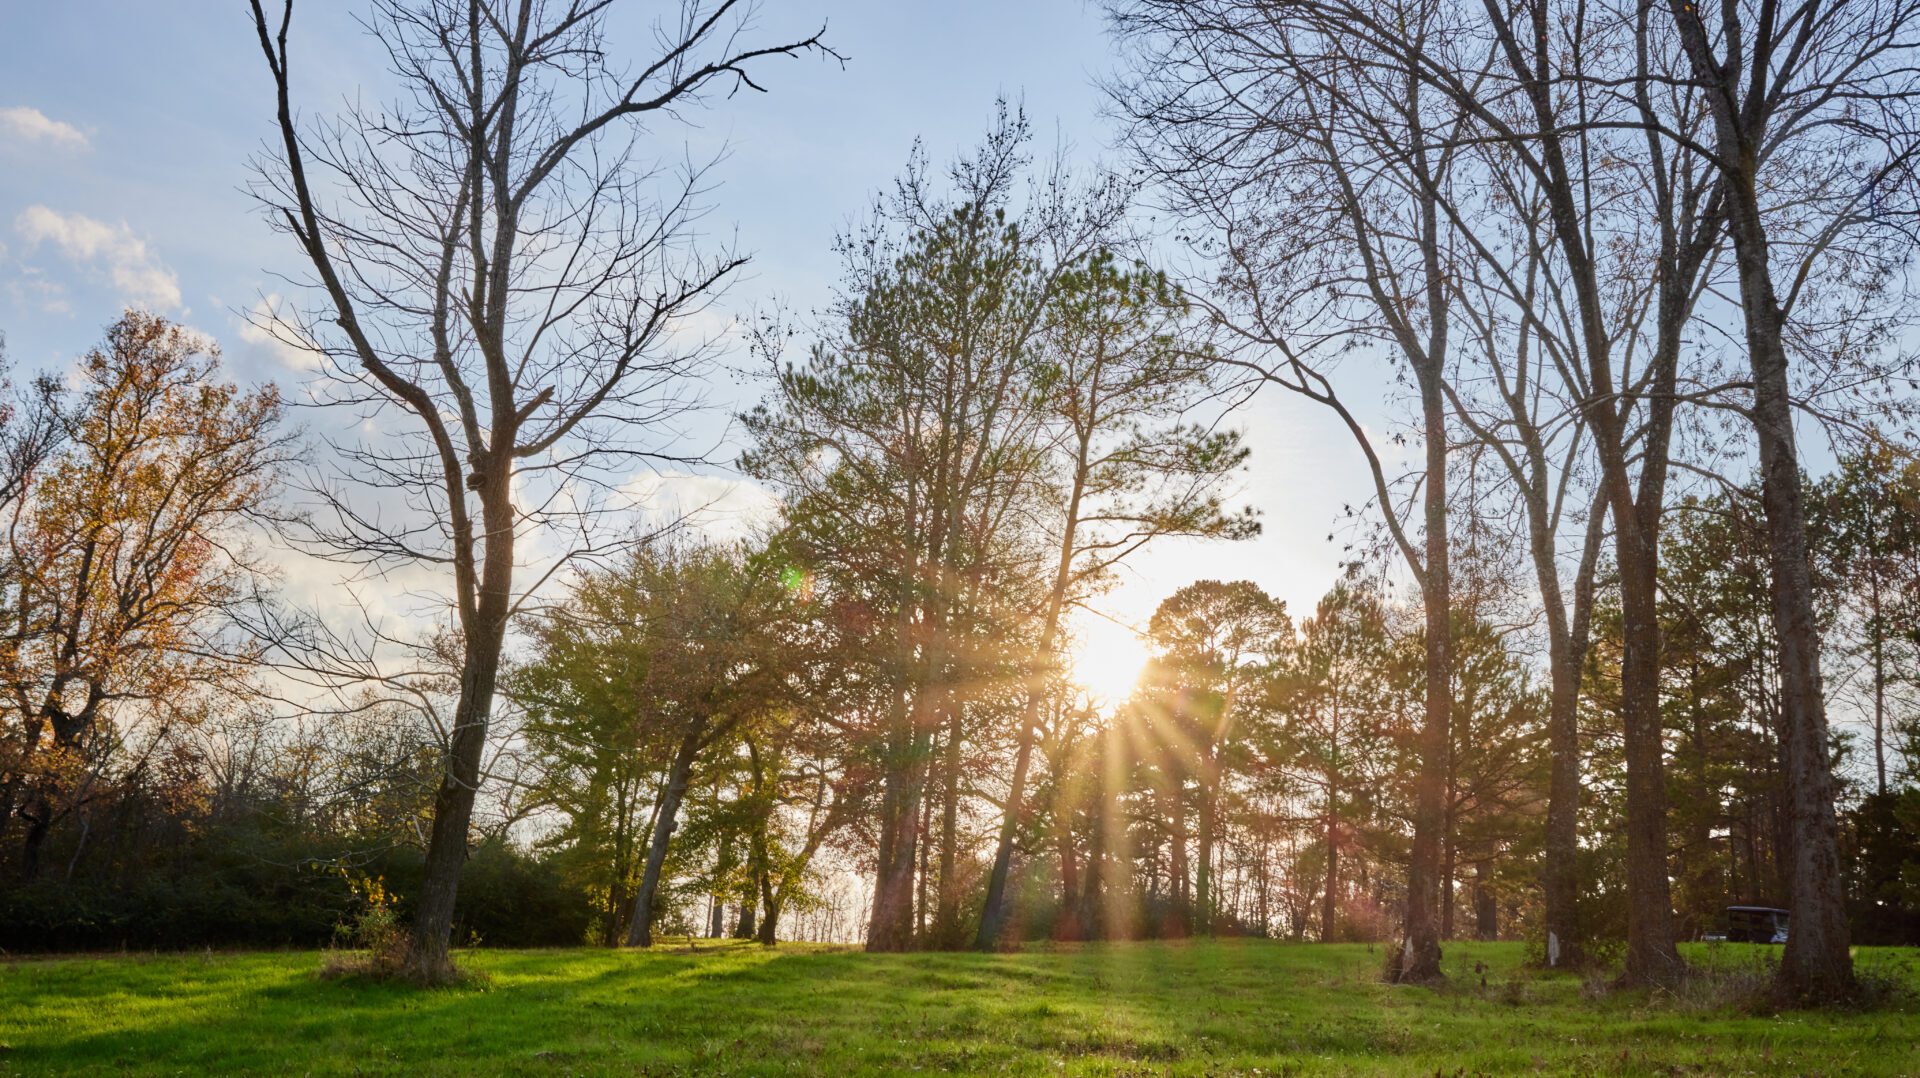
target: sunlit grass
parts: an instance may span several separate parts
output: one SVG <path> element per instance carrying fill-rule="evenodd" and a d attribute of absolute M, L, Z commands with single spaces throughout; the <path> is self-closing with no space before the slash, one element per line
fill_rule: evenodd
<path fill-rule="evenodd" d="M 1747 1014 L 1704 998 L 1679 1000 L 1595 994 L 1574 977 L 1526 974 L 1519 944 L 1450 944 L 1445 957 L 1453 984 L 1442 991 L 1381 986 L 1374 977 L 1382 956 L 1369 948 L 1226 941 L 1215 943 L 1090 945 L 992 956 L 965 954 L 874 956 L 833 948 L 702 943 L 695 952 L 479 951 L 461 959 L 490 978 L 486 987 L 428 991 L 316 977 L 322 956 L 310 953 L 142 956 L 15 961 L 0 968 L 0 1072 L 259 1073 L 825 1074 L 845 1076 L 910 1072 L 1121 1075 L 1172 1074 L 1890 1074 L 1920 1074 L 1920 1015 L 1910 1005 L 1864 1013 Z M 1861 951 L 1862 960 L 1920 985 L 1920 951 Z M 1761 948 L 1691 949 L 1695 961 L 1735 967 L 1760 961 Z"/>

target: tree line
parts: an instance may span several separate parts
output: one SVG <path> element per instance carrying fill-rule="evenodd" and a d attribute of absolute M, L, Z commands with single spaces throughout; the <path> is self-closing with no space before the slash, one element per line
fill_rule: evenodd
<path fill-rule="evenodd" d="M 654 522 L 633 495 L 632 474 L 698 460 L 679 430 L 723 344 L 688 331 L 746 261 L 699 239 L 705 173 L 647 160 L 640 127 L 760 84 L 774 61 L 842 59 L 821 32 L 764 42 L 738 0 L 690 6 L 638 68 L 603 50 L 606 7 L 375 2 L 367 26 L 408 92 L 315 124 L 297 115 L 292 5 L 251 8 L 278 118 L 252 190 L 311 272 L 303 304 L 262 316 L 262 328 L 323 362 L 319 404 L 380 423 L 324 436 L 328 465 L 294 460 L 277 393 L 221 383 L 205 341 L 131 311 L 83 363 L 83 391 L 36 382 L 7 415 L 7 726 L 0 807 L 23 941 L 310 941 L 345 916 L 399 904 L 412 928 L 398 960 L 423 981 L 451 975 L 450 945 L 467 940 L 649 944 L 665 932 L 779 939 L 798 921 L 879 950 L 1222 932 L 1387 942 L 1389 980 L 1437 981 L 1445 938 L 1527 936 L 1546 966 L 1589 967 L 1623 944 L 1624 982 L 1670 986 L 1686 974 L 1677 947 L 1737 900 L 1792 909 L 1780 985 L 1800 999 L 1851 992 L 1850 941 L 1909 938 L 1916 927 L 1913 661 L 1920 642 L 1905 271 L 1913 248 L 1911 6 L 1896 0 L 1722 6 L 1341 0 L 1110 4 L 1128 172 L 1104 176 L 1034 159 L 1025 116 L 1004 103 L 983 141 L 942 169 L 917 151 L 836 246 L 843 273 L 825 309 L 758 314 L 744 329 L 765 397 L 740 416 L 740 471 L 778 499 L 774 518 L 734 542 Z M 1285 393 L 1329 414 L 1364 467 L 1341 578 L 1309 613 L 1242 581 L 1202 580 L 1170 594 L 1141 632 L 1154 656 L 1129 699 L 1099 700 L 1076 677 L 1078 620 L 1143 549 L 1252 537 L 1260 514 L 1237 503 L 1251 460 L 1234 409 L 1255 393 Z M 293 608 L 252 543 L 264 535 L 378 586 L 431 579 L 439 629 L 397 632 L 365 593 L 358 626 Z M 136 883 L 192 891 L 204 875 L 242 916 L 216 929 L 212 903 L 168 927 L 110 897 Z M 1808 433 L 1837 448 L 1838 467 L 1809 479 Z M 1142 235 L 1146 206 L 1179 223 L 1170 235 Z"/>

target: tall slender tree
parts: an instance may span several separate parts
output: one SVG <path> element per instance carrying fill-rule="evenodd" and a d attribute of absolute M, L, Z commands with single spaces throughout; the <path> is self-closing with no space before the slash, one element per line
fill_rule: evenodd
<path fill-rule="evenodd" d="M 1920 153 L 1920 76 L 1911 60 L 1920 8 L 1909 0 L 1851 3 L 1810 0 L 1724 3 L 1713 16 L 1691 4 L 1670 0 L 1667 7 L 1692 79 L 1700 87 L 1712 133 L 1712 160 L 1724 192 L 1751 379 L 1751 422 L 1756 435 L 1778 641 L 1784 760 L 1791 826 L 1790 908 L 1794 922 L 1779 971 L 1779 987 L 1796 999 L 1838 999 L 1854 989 L 1839 852 L 1828 726 L 1795 416 L 1790 336 L 1816 302 L 1808 287 L 1816 271 L 1842 272 L 1871 285 L 1905 263 L 1915 220 L 1912 175 Z M 1842 337 L 1861 349 L 1859 328 Z"/>
<path fill-rule="evenodd" d="M 1162 185 L 1179 211 L 1204 229 L 1197 246 L 1219 266 L 1209 305 L 1238 342 L 1226 357 L 1262 383 L 1277 385 L 1331 410 L 1363 456 L 1389 543 L 1419 587 L 1426 618 L 1426 684 L 1403 942 L 1390 953 L 1385 975 L 1392 982 L 1440 981 L 1439 876 L 1451 675 L 1447 376 L 1454 346 L 1452 274 L 1459 240 L 1446 208 L 1455 161 L 1467 143 L 1471 114 L 1406 69 L 1377 63 L 1342 24 L 1288 23 L 1281 9 L 1255 5 L 1139 0 L 1110 8 L 1119 34 L 1133 49 L 1133 80 L 1114 89 L 1113 100 L 1132 120 L 1138 160 Z M 1341 358 L 1354 350 L 1410 377 L 1420 458 L 1412 501 L 1395 491 L 1400 477 L 1335 377 Z M 1425 4 L 1394 4 L 1396 16 L 1416 26 L 1433 16 Z M 1377 367 L 1366 396 L 1381 384 Z"/>
<path fill-rule="evenodd" d="M 1037 721 L 1046 696 L 1057 689 L 1058 648 L 1064 615 L 1137 551 L 1167 536 L 1238 538 L 1254 534 L 1258 525 L 1250 513 L 1231 513 L 1223 508 L 1223 486 L 1247 456 L 1235 432 L 1214 429 L 1196 411 L 1212 391 L 1217 374 L 1208 356 L 1191 337 L 1189 308 L 1163 276 L 1141 267 L 1126 268 L 1104 249 L 1059 276 L 1036 351 L 1033 381 L 1045 414 L 1045 465 L 1058 508 L 1052 524 L 1057 555 L 1042 606 L 996 851 L 975 944 L 983 950 L 997 945 L 1004 923 L 1004 902 L 1016 831 L 1021 819 Z"/>
<path fill-rule="evenodd" d="M 378 571 L 417 565 L 452 575 L 447 602 L 458 631 L 457 691 L 412 937 L 409 974 L 426 982 L 449 976 L 448 940 L 509 623 L 526 594 L 566 563 L 607 545 L 589 538 L 530 576 L 519 571 L 529 534 L 590 533 L 604 504 L 588 492 L 613 490 L 638 463 L 676 458 L 668 421 L 690 404 L 685 377 L 697 370 L 701 351 L 676 331 L 738 271 L 742 257 L 690 251 L 703 182 L 698 173 L 653 184 L 660 171 L 641 159 L 631 132 L 725 91 L 760 88 L 752 74 L 771 57 L 832 53 L 817 33 L 763 46 L 748 44 L 754 6 L 747 0 L 692 1 L 660 29 L 660 52 L 631 70 L 608 51 L 608 0 L 509 3 L 504 0 L 376 0 L 365 25 L 403 89 L 392 111 L 353 108 L 332 122 L 302 124 L 295 115 L 291 0 L 270 16 L 267 0 L 250 0 L 254 26 L 274 89 L 276 142 L 260 164 L 257 192 L 273 225 L 292 237 L 311 272 L 312 308 L 273 318 L 267 329 L 329 361 L 334 404 L 389 413 L 398 421 L 378 444 L 339 446 L 350 463 L 345 481 L 326 484 L 313 548 Z M 396 492 L 415 514 L 403 523 L 388 520 L 348 488 Z"/>

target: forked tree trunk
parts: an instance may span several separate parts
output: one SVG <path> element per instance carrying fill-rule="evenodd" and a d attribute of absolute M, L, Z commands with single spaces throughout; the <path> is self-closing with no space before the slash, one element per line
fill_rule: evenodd
<path fill-rule="evenodd" d="M 767 896 L 767 904 L 755 935 L 757 942 L 770 947 L 776 945 L 780 907 L 772 901 L 771 896 Z"/>
<path fill-rule="evenodd" d="M 976 949 L 987 950 L 997 946 L 1005 924 L 1005 893 L 1011 866 L 1014 835 L 1021 818 L 1039 714 L 1048 686 L 1044 679 L 1055 656 L 1059 624 L 1071 578 L 1082 501 L 1087 477 L 1090 435 L 1083 432 L 1078 442 L 1074 480 L 1067 502 L 1054 578 L 1041 624 L 1020 727 L 1013 770 L 975 942 Z"/>
<path fill-rule="evenodd" d="M 1063 795 L 1055 813 L 1054 839 L 1060 864 L 1060 907 L 1059 920 L 1054 933 L 1056 938 L 1069 940 L 1081 938 L 1078 916 L 1082 883 L 1073 840 L 1070 810 Z"/>

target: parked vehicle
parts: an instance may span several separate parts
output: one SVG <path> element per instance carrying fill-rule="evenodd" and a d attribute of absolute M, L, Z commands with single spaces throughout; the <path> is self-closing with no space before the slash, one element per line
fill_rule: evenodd
<path fill-rule="evenodd" d="M 1709 941 L 1748 942 L 1752 943 L 1785 944 L 1789 930 L 1789 911 L 1780 908 L 1759 906 L 1728 906 L 1724 914 L 1722 931 L 1703 937 Z"/>

